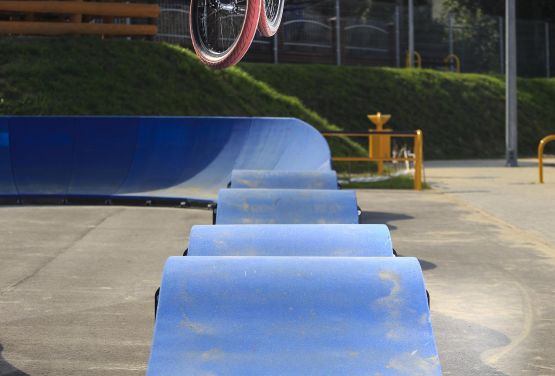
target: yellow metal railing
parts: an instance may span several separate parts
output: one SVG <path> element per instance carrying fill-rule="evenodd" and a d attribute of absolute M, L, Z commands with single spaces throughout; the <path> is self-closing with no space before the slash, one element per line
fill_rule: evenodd
<path fill-rule="evenodd" d="M 457 55 L 453 54 L 450 54 L 444 59 L 444 63 L 448 65 L 449 66 L 453 61 L 455 62 L 456 72 L 459 73 L 461 72 L 461 61 L 459 57 Z"/>
<path fill-rule="evenodd" d="M 538 149 L 539 172 L 539 180 L 540 184 L 544 184 L 544 180 L 543 167 L 544 167 L 543 158 L 545 147 L 548 143 L 555 141 L 555 135 L 551 135 L 542 139 L 539 144 Z"/>
<path fill-rule="evenodd" d="M 422 68 L 422 58 L 420 53 L 416 51 L 414 51 L 414 57 L 415 61 L 414 62 L 416 67 L 418 68 Z M 405 64 L 407 68 L 412 68 L 410 62 L 410 53 L 408 50 L 406 54 L 406 59 Z"/>
<path fill-rule="evenodd" d="M 422 190 L 423 164 L 423 134 L 422 130 L 403 132 L 384 130 L 385 131 L 353 132 L 322 132 L 323 136 L 328 137 L 367 137 L 369 145 L 368 150 L 368 157 L 332 157 L 332 161 L 343 162 L 377 162 L 383 164 L 383 162 L 404 162 L 409 161 L 414 163 L 415 172 L 414 179 L 414 189 L 418 191 Z M 392 137 L 401 138 L 410 138 L 414 139 L 414 157 L 393 157 L 381 155 L 371 146 L 383 144 L 382 142 L 375 143 L 376 138 L 386 138 L 389 144 Z"/>

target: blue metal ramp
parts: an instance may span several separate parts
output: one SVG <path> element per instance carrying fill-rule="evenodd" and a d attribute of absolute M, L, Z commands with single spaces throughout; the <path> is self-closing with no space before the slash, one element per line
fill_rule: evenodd
<path fill-rule="evenodd" d="M 267 257 L 174 257 L 169 259 L 164 270 L 152 349 L 147 375 L 296 375 L 385 375 L 440 375 L 441 371 L 431 325 L 424 284 L 419 264 L 415 258 Z"/>
<path fill-rule="evenodd" d="M 44 198 L 63 200 L 124 198 L 142 201 L 162 198 L 179 202 L 188 199 L 214 201 L 219 189 L 227 187 L 233 169 L 305 171 L 330 171 L 330 152 L 325 139 L 311 126 L 297 119 L 192 117 L 0 117 L 0 199 L 21 201 Z"/>
<path fill-rule="evenodd" d="M 219 191 L 216 224 L 358 224 L 358 212 L 355 191 L 327 190 L 263 189 L 223 189 Z"/>
<path fill-rule="evenodd" d="M 337 176 L 335 171 L 313 171 L 309 172 L 299 171 L 284 171 L 262 170 L 233 170 L 231 177 L 230 188 L 259 188 L 292 189 L 324 189 L 331 190 L 338 189 L 338 183 Z"/>
<path fill-rule="evenodd" d="M 322 256 L 345 257 L 393 257 L 392 243 L 389 230 L 386 225 L 333 225 L 218 225 L 214 226 L 198 225 L 193 227 L 190 233 L 188 255 L 193 256 Z"/>

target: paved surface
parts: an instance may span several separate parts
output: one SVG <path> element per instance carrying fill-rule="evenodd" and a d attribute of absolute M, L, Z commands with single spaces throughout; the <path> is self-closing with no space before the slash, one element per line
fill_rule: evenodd
<path fill-rule="evenodd" d="M 428 162 L 426 168 L 427 179 L 431 181 L 434 188 L 462 202 L 466 202 L 495 216 L 518 228 L 528 231 L 531 235 L 548 240 L 555 245 L 555 223 L 548 218 L 555 218 L 555 159 L 546 159 L 545 174 L 545 185 L 538 184 L 538 173 L 537 160 L 520 160 L 520 168 L 506 168 L 502 160 L 448 161 Z"/>
<path fill-rule="evenodd" d="M 153 319 L 153 296 L 161 278 L 163 265 L 168 256 L 182 254 L 186 246 L 190 226 L 195 223 L 211 223 L 211 212 L 202 210 L 106 207 L 0 207 L 0 344 L 3 348 L 0 358 L 0 375 L 144 375 L 151 342 Z"/>
<path fill-rule="evenodd" d="M 514 170 L 494 166 L 495 162 L 487 162 L 493 166 L 462 164 L 455 169 L 441 163 L 428 165 L 427 175 L 437 189 L 420 193 L 409 191 L 360 191 L 358 195 L 365 223 L 387 223 L 391 228 L 395 247 L 401 254 L 418 256 L 421 260 L 432 299 L 433 322 L 445 375 L 555 375 L 555 241 L 548 222 L 554 218 L 555 168 L 548 172 L 546 180 L 553 182 L 542 187 L 533 183 L 532 167 Z M 165 258 L 183 252 L 191 224 L 211 223 L 211 212 L 183 209 L 100 207 L 2 207 L 0 214 L 0 375 L 141 375 L 145 372 L 152 332 L 153 314 L 152 295 L 159 282 Z M 537 217 L 531 205 L 541 209 Z"/>

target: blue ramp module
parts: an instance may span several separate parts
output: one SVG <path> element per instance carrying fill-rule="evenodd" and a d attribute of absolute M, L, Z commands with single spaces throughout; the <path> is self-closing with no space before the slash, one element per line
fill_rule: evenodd
<path fill-rule="evenodd" d="M 331 225 L 218 225 L 214 226 L 198 225 L 193 227 L 190 234 L 188 256 L 321 256 L 344 257 L 393 257 L 392 243 L 389 230 L 386 225 L 353 225 L 333 224 Z"/>
<path fill-rule="evenodd" d="M 216 224 L 358 224 L 358 212 L 355 191 L 326 190 L 266 189 L 223 189 L 219 191 L 216 219 Z"/>
<path fill-rule="evenodd" d="M 384 375 L 440 375 L 441 371 L 431 325 L 422 273 L 417 260 L 413 258 L 263 257 L 172 257 L 167 261 L 164 271 L 150 360 L 147 372 L 148 376 L 199 375 L 346 375 L 353 376 Z"/>
<path fill-rule="evenodd" d="M 311 172 L 291 171 L 252 170 L 232 170 L 230 188 L 259 188 L 292 189 L 324 189 L 331 190 L 338 189 L 338 183 L 337 176 L 335 171 L 315 171 Z"/>
<path fill-rule="evenodd" d="M 0 117 L 0 199 L 21 202 L 42 199 L 72 200 L 95 199 L 122 199 L 142 201 L 159 199 L 181 201 L 185 199 L 214 201 L 219 189 L 227 187 L 234 169 L 321 172 L 330 171 L 330 151 L 325 139 L 311 126 L 297 119 L 193 117 Z"/>

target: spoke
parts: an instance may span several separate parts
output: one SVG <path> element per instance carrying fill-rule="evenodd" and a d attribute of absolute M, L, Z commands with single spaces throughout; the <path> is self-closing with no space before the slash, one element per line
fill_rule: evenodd
<path fill-rule="evenodd" d="M 196 15 L 198 27 L 195 28 L 197 35 L 200 39 L 201 45 L 208 53 L 217 55 L 226 53 L 235 43 L 240 36 L 246 15 L 247 9 L 245 0 L 233 1 L 235 0 L 198 0 L 197 10 Z"/>
<path fill-rule="evenodd" d="M 220 29 L 220 40 L 222 41 L 222 45 L 224 44 L 223 37 L 223 23 L 220 19 L 219 21 Z"/>

